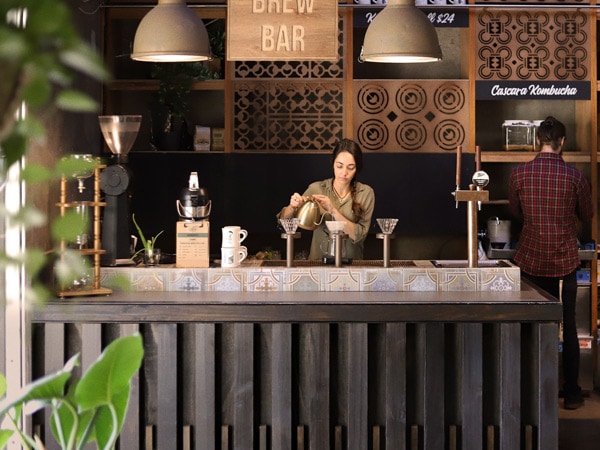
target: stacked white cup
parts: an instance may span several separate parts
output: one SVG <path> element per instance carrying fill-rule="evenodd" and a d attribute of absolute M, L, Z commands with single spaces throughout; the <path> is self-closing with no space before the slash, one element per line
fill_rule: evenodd
<path fill-rule="evenodd" d="M 244 241 L 248 234 L 247 230 L 243 229 L 239 226 L 227 226 L 222 228 L 221 267 L 238 267 L 247 256 L 247 248 L 240 243 Z"/>

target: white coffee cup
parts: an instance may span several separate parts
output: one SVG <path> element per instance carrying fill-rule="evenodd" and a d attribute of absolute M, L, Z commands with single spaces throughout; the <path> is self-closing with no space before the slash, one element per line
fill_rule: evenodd
<path fill-rule="evenodd" d="M 238 267 L 241 263 L 247 256 L 247 247 L 243 246 L 236 247 L 221 247 L 221 267 Z"/>
<path fill-rule="evenodd" d="M 230 247 L 232 248 L 239 247 L 241 243 L 246 238 L 248 234 L 247 230 L 243 229 L 239 226 L 227 226 L 222 228 L 222 247 Z"/>

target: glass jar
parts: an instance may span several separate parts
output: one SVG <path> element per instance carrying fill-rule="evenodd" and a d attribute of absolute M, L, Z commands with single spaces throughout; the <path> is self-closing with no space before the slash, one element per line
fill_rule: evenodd
<path fill-rule="evenodd" d="M 524 120 L 505 120 L 502 126 L 504 137 L 504 150 L 511 151 L 533 151 L 535 147 L 535 128 L 532 121 Z"/>

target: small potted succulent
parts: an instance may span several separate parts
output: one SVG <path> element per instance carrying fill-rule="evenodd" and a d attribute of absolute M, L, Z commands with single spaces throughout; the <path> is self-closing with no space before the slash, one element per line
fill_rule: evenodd
<path fill-rule="evenodd" d="M 156 239 L 165 231 L 162 230 L 156 235 L 148 239 L 147 240 L 135 218 L 135 214 L 133 214 L 132 217 L 133 222 L 137 230 L 140 239 L 142 243 L 142 248 L 133 254 L 132 259 L 133 259 L 141 253 L 143 254 L 144 262 L 146 266 L 155 266 L 159 264 L 161 256 L 161 252 L 160 249 L 155 247 Z"/>

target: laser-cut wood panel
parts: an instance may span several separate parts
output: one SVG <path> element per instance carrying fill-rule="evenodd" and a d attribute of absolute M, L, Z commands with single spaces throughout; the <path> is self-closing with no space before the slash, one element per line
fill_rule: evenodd
<path fill-rule="evenodd" d="M 534 10 L 482 10 L 478 15 L 475 23 L 476 31 L 476 80 L 586 80 L 591 73 L 590 24 L 588 12 L 575 10 Z"/>
<path fill-rule="evenodd" d="M 380 152 L 438 152 L 455 151 L 458 145 L 469 146 L 467 129 L 469 125 L 468 90 L 468 80 L 371 80 L 354 82 L 354 91 L 355 95 L 353 109 L 355 137 L 365 151 Z"/>

